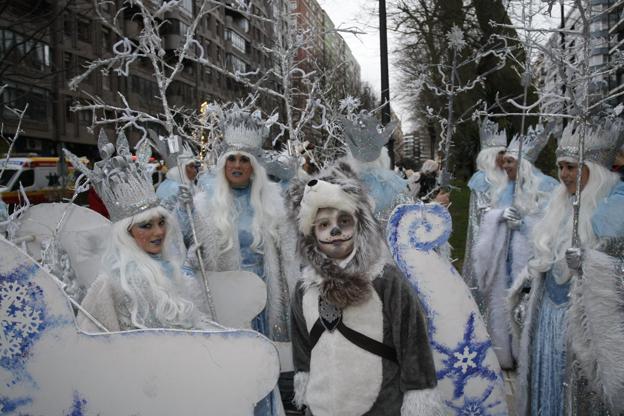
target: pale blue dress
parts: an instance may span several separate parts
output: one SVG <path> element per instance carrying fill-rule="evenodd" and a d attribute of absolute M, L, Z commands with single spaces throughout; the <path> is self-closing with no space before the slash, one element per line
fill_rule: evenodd
<path fill-rule="evenodd" d="M 564 386 L 566 379 L 567 351 L 567 340 L 565 316 L 568 304 L 571 280 L 559 286 L 554 277 L 566 272 L 562 266 L 555 265 L 545 274 L 543 291 L 539 295 L 534 328 L 531 335 L 531 355 L 530 380 L 531 416 L 565 416 L 565 404 L 566 394 Z M 624 183 L 617 184 L 607 198 L 600 202 L 593 215 L 591 221 L 593 230 L 598 239 L 624 237 L 624 216 L 621 212 L 624 208 Z"/>
<path fill-rule="evenodd" d="M 237 213 L 238 237 L 240 249 L 241 261 L 241 269 L 247 271 L 257 274 L 262 280 L 266 282 L 266 277 L 264 267 L 264 258 L 262 254 L 255 251 L 251 248 L 253 241 L 252 226 L 254 215 L 254 210 L 251 204 L 251 186 L 243 188 L 232 188 L 233 198 Z M 259 402 L 258 402 L 254 410 L 254 415 L 259 416 L 278 415 L 279 406 L 276 402 L 276 395 L 271 393 Z M 268 323 L 265 308 L 252 322 L 252 328 L 268 337 Z"/>

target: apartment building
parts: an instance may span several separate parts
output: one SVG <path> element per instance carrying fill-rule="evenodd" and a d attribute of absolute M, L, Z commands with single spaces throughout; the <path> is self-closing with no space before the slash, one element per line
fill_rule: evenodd
<path fill-rule="evenodd" d="M 29 106 L 21 126 L 22 133 L 15 146 L 15 152 L 34 152 L 46 155 L 56 155 L 64 145 L 80 154 L 93 155 L 96 135 L 90 130 L 93 114 L 88 112 L 73 112 L 69 109 L 78 101 L 87 99 L 89 95 L 101 97 L 106 103 L 121 104 L 119 94 L 123 94 L 132 108 L 158 115 L 162 110 L 150 61 L 144 58 L 132 63 L 128 76 L 120 76 L 114 72 L 94 73 L 82 82 L 76 92 L 68 88 L 69 79 L 83 72 L 89 61 L 112 55 L 112 49 L 120 37 L 99 20 L 90 0 L 11 0 L 0 16 L 0 84 L 6 85 L 1 103 L 21 109 L 27 102 Z M 204 56 L 217 65 L 232 72 L 265 72 L 272 64 L 270 56 L 263 51 L 262 46 L 272 44 L 274 34 L 272 23 L 221 6 L 216 8 L 200 22 L 196 32 L 196 38 L 204 50 Z M 249 91 L 243 84 L 214 70 L 187 60 L 169 89 L 167 98 L 170 105 L 197 108 L 205 101 L 218 100 L 233 100 L 247 95 Z M 174 57 L 174 51 L 182 40 L 200 5 L 200 0 L 182 0 L 180 7 L 167 14 L 160 32 L 167 53 Z M 137 7 L 130 7 L 121 0 L 103 3 L 100 11 L 112 22 L 115 17 L 123 35 L 136 41 L 144 26 Z M 16 128 L 16 116 L 2 105 L 2 117 L 5 135 L 12 135 Z M 272 9 L 256 1 L 251 14 L 271 18 Z M 259 104 L 269 112 L 279 104 L 267 97 L 262 97 Z M 157 7 L 157 0 L 144 0 L 146 6 Z M 129 131 L 130 140 L 137 140 L 139 133 Z"/>

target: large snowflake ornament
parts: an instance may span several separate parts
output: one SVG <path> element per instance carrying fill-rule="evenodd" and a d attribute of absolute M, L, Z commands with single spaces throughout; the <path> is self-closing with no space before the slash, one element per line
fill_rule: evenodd
<path fill-rule="evenodd" d="M 466 384 L 472 378 L 480 378 L 495 382 L 500 377 L 484 363 L 486 356 L 491 348 L 491 341 L 478 342 L 475 338 L 475 314 L 471 313 L 465 327 L 464 336 L 456 346 L 450 347 L 436 342 L 432 342 L 433 349 L 443 355 L 442 365 L 437 374 L 438 381 L 445 378 L 451 379 L 454 385 L 454 397 L 458 398 L 463 395 Z"/>
<path fill-rule="evenodd" d="M 7 368 L 13 368 L 17 361 L 22 360 L 32 344 L 44 327 L 45 309 L 42 300 L 42 291 L 40 287 L 31 281 L 30 277 L 36 272 L 37 267 L 33 265 L 20 267 L 5 274 L 0 274 L 0 366 Z"/>
<path fill-rule="evenodd" d="M 447 36 L 448 43 L 450 48 L 460 51 L 466 46 L 466 42 L 464 37 L 464 33 L 458 26 L 454 25 L 453 26 Z"/>

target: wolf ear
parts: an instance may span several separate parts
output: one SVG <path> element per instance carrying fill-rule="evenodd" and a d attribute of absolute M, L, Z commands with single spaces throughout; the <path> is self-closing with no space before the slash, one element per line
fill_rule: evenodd
<path fill-rule="evenodd" d="M 290 184 L 284 194 L 284 198 L 286 206 L 288 212 L 292 213 L 295 218 L 297 216 L 301 206 L 301 202 L 303 198 L 305 187 L 308 181 L 304 180 L 300 178 L 294 178 L 290 180 Z"/>
<path fill-rule="evenodd" d="M 343 175 L 348 178 L 355 179 L 357 179 L 357 176 L 354 170 L 351 165 L 347 162 L 343 160 L 342 160 L 338 162 L 334 168 L 335 170 Z"/>

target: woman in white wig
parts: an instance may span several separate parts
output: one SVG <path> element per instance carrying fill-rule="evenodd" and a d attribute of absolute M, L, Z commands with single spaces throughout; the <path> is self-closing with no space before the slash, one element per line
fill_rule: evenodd
<path fill-rule="evenodd" d="M 122 131 L 117 140 L 118 156 L 113 157 L 114 147 L 102 134 L 98 143 L 103 161 L 96 163 L 93 172 L 85 166 L 70 152 L 65 151 L 74 165 L 91 180 L 107 208 L 113 222 L 110 232 L 109 244 L 102 258 L 101 273 L 89 289 L 82 303 L 82 308 L 86 313 L 79 313 L 78 321 L 82 329 L 89 331 L 114 331 L 149 328 L 201 329 L 213 326 L 207 316 L 200 312 L 184 294 L 190 292 L 190 287 L 195 279 L 188 276 L 190 269 L 183 270 L 180 260 L 185 257 L 179 231 L 174 220 L 165 208 L 161 207 L 155 194 L 146 165 L 149 155 L 149 146 L 145 143 L 137 152 L 137 162 L 133 161 L 126 138 Z"/>
<path fill-rule="evenodd" d="M 522 333 L 517 404 L 519 416 L 531 415 L 560 416 L 572 414 L 585 415 L 623 414 L 624 408 L 624 299 L 622 295 L 624 223 L 624 186 L 617 173 L 609 172 L 622 135 L 622 124 L 606 122 L 586 133 L 585 162 L 581 177 L 581 202 L 578 220 L 579 249 L 573 247 L 573 204 L 577 190 L 577 174 L 579 163 L 578 130 L 571 124 L 564 132 L 556 153 L 560 181 L 541 221 L 536 225 L 533 239 L 534 251 L 526 272 L 513 288 L 512 305 L 517 305 L 523 289 L 531 288 L 528 303 L 514 308 L 518 317 L 526 316 Z"/>
<path fill-rule="evenodd" d="M 290 292 L 294 287 L 300 266 L 295 257 L 296 234 L 286 219 L 285 209 L 279 184 L 270 181 L 261 162 L 263 140 L 268 133 L 268 129 L 259 112 L 249 113 L 235 105 L 224 112 L 222 127 L 226 148 L 218 160 L 209 180 L 200 183 L 204 190 L 196 195 L 194 215 L 206 267 L 210 270 L 217 271 L 243 270 L 255 273 L 267 284 L 267 301 L 265 309 L 252 323 L 253 328 L 274 341 L 289 342 L 289 326 Z M 255 415 L 277 414 L 279 405 L 273 400 L 265 400 L 256 406 Z"/>
<path fill-rule="evenodd" d="M 480 127 L 480 137 L 481 149 L 476 159 L 477 170 L 468 182 L 468 186 L 470 190 L 469 217 L 465 254 L 462 271 L 462 276 L 470 288 L 476 285 L 474 278 L 473 257 L 474 246 L 478 238 L 482 215 L 493 206 L 492 194 L 494 190 L 502 189 L 507 186 L 508 178 L 502 167 L 503 159 L 507 144 L 506 130 L 500 130 L 495 122 L 485 119 Z M 477 290 L 476 294 L 481 307 L 480 295 Z"/>
<path fill-rule="evenodd" d="M 512 344 L 507 303 L 507 292 L 528 260 L 531 252 L 529 239 L 535 223 L 542 217 L 552 191 L 557 185 L 557 181 L 538 170 L 533 164 L 548 140 L 548 136 L 540 126 L 534 129 L 530 127 L 525 137 L 516 136 L 509 145 L 503 157 L 503 165 L 508 177 L 508 183 L 503 182 L 491 192 L 492 208 L 483 215 L 478 238 L 474 251 L 474 275 L 487 310 L 486 321 L 496 354 L 503 369 L 514 369 L 517 356 L 516 342 Z M 519 157 L 520 140 L 522 140 L 522 158 Z"/>

